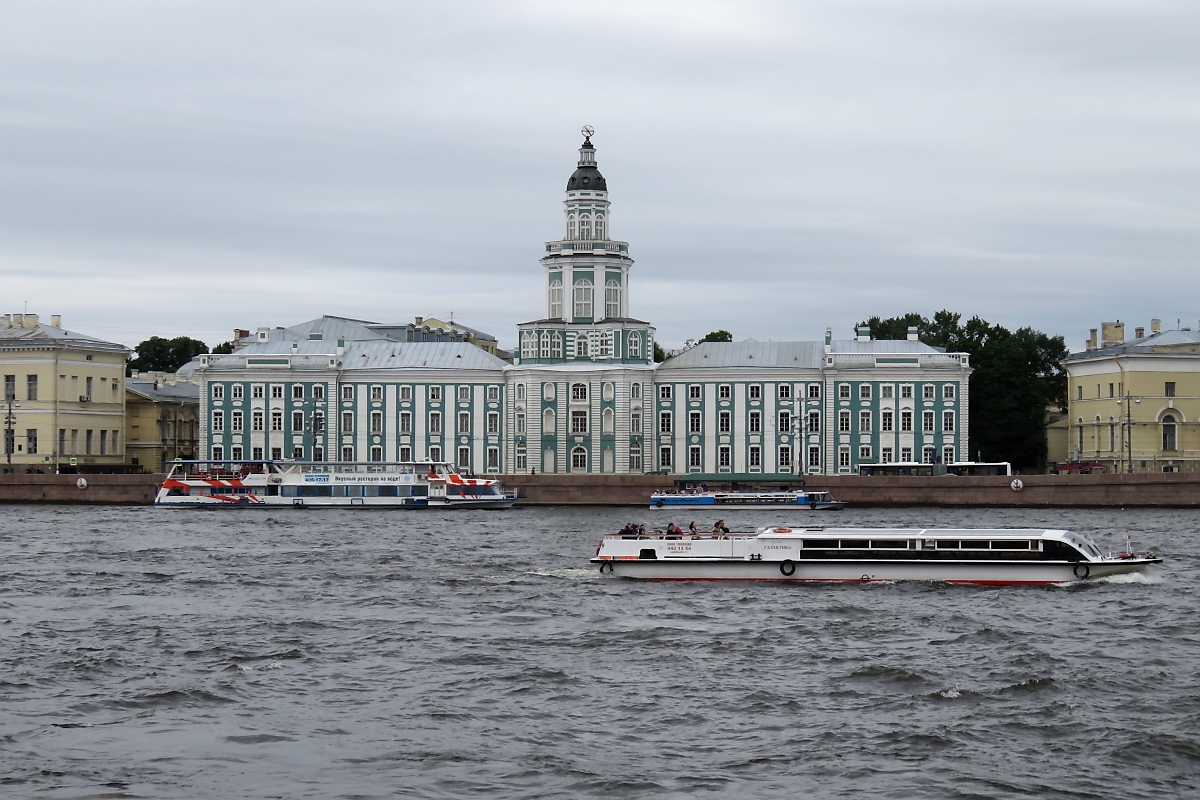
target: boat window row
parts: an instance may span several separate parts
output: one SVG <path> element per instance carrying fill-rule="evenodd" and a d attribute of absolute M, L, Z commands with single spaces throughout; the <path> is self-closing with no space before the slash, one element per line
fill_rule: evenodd
<path fill-rule="evenodd" d="M 917 540 L 899 539 L 805 539 L 802 546 L 807 549 L 878 550 L 902 550 L 917 549 Z M 952 540 L 939 539 L 935 540 L 922 540 L 922 550 L 1006 550 L 1011 551 L 1040 549 L 1035 542 L 1028 540 Z"/>
<path fill-rule="evenodd" d="M 415 495 L 422 496 L 426 494 L 427 487 L 423 486 L 398 485 L 352 485 L 342 486 L 316 485 L 310 486 L 303 485 L 299 486 L 279 486 L 281 497 L 403 497 Z"/>

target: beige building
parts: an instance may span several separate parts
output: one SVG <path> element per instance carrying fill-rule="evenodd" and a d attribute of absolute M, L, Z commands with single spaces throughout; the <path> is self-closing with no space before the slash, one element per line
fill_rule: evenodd
<path fill-rule="evenodd" d="M 128 348 L 62 329 L 59 315 L 52 316 L 49 324 L 39 322 L 37 314 L 7 314 L 0 318 L 0 373 L 3 377 L 4 468 L 20 471 L 119 467 L 125 463 L 124 440 L 125 391 L 123 387 Z"/>
<path fill-rule="evenodd" d="M 182 378 L 160 374 L 142 373 L 126 379 L 126 423 L 125 432 L 126 454 L 129 466 L 148 472 L 164 472 L 164 463 L 177 459 L 189 460 L 197 458 L 199 451 L 199 386 Z"/>
<path fill-rule="evenodd" d="M 1122 322 L 1103 323 L 1100 339 L 1093 328 L 1085 351 L 1068 356 L 1067 361 L 1069 409 L 1068 460 L 1075 462 L 1099 462 L 1118 472 L 1171 472 L 1200 470 L 1200 330 L 1183 329 L 1162 331 L 1158 320 L 1152 320 L 1149 334 L 1142 328 L 1136 328 L 1133 339 L 1126 341 Z"/>
<path fill-rule="evenodd" d="M 414 323 L 416 327 L 423 327 L 429 329 L 439 329 L 465 335 L 467 341 L 492 355 L 502 357 L 506 355 L 498 351 L 498 340 L 493 336 L 484 332 L 453 322 L 447 322 L 434 318 L 416 317 Z"/>

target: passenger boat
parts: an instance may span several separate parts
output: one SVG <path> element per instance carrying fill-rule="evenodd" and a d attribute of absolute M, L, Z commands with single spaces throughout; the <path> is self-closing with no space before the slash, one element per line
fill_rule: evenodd
<path fill-rule="evenodd" d="M 280 507 L 457 508 L 501 509 L 512 507 L 516 499 L 515 494 L 506 493 L 497 480 L 462 476 L 451 464 L 442 462 L 381 462 L 185 461 L 173 461 L 155 500 L 155 505 L 189 507 Z"/>
<path fill-rule="evenodd" d="M 761 492 L 732 491 L 720 492 L 698 491 L 694 492 L 654 492 L 650 498 L 650 508 L 719 508 L 726 509 L 749 508 L 785 508 L 789 510 L 841 510 L 846 502 L 831 499 L 830 493 L 822 491 L 795 491 Z"/>
<path fill-rule="evenodd" d="M 1079 533 L 1049 529 L 883 529 L 766 527 L 754 532 L 699 536 L 633 536 L 620 534 L 603 537 L 592 560 L 604 575 L 655 580 L 740 580 L 832 582 L 931 581 L 993 585 L 1030 584 L 1062 584 L 1142 571 L 1163 561 L 1152 553 L 1137 555 L 1131 552 L 1104 554 L 1093 540 Z"/>

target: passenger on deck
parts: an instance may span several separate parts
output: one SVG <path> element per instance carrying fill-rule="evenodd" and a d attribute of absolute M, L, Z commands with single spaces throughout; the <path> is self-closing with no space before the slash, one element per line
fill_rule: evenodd
<path fill-rule="evenodd" d="M 682 534 L 682 530 L 672 522 L 669 522 L 666 531 L 666 538 L 679 538 Z"/>
<path fill-rule="evenodd" d="M 692 535 L 696 535 L 698 532 L 698 528 L 694 519 L 689 525 L 689 531 Z"/>
<path fill-rule="evenodd" d="M 638 536 L 644 538 L 648 536 L 646 525 L 643 523 L 637 527 L 637 532 Z"/>
<path fill-rule="evenodd" d="M 627 535 L 636 535 L 636 530 L 632 522 L 627 522 L 623 528 L 619 533 L 624 536 Z"/>
<path fill-rule="evenodd" d="M 730 530 L 725 524 L 723 519 L 718 521 L 713 525 L 712 533 L 729 534 Z"/>

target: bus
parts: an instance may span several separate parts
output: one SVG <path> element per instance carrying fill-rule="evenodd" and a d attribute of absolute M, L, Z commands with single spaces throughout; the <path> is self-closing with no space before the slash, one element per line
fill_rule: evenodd
<path fill-rule="evenodd" d="M 860 464 L 858 473 L 862 476 L 941 476 L 945 475 L 966 476 L 1007 476 L 1012 474 L 1010 462 L 953 462 L 948 464 L 911 462 L 888 462 L 886 463 Z"/>

